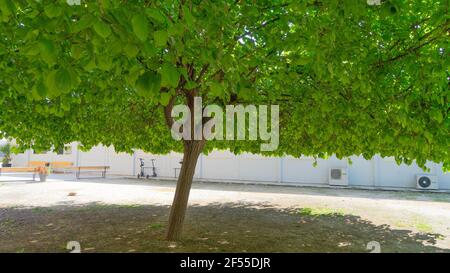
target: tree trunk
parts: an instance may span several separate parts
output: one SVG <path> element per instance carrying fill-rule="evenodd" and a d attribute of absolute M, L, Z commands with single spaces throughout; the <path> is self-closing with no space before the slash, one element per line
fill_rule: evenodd
<path fill-rule="evenodd" d="M 181 236 L 184 218 L 187 207 L 190 190 L 197 162 L 199 156 L 202 151 L 205 141 L 189 140 L 191 141 L 184 141 L 184 154 L 181 168 L 171 209 L 167 234 L 166 239 L 170 241 L 175 241 L 181 239 Z"/>

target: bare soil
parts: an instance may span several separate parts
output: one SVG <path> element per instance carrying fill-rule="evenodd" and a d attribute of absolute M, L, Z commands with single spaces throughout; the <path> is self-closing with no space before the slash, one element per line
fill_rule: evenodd
<path fill-rule="evenodd" d="M 87 195 L 87 191 L 93 191 L 98 196 L 102 195 L 101 189 L 112 188 L 111 184 L 96 185 L 89 189 L 89 184 L 73 184 L 41 183 L 40 185 L 30 184 L 0 186 L 0 252 L 68 252 L 66 246 L 69 241 L 79 241 L 82 252 L 370 252 L 365 248 L 370 241 L 379 241 L 382 252 L 450 252 L 447 215 L 448 195 L 433 195 L 394 193 L 372 193 L 373 199 L 366 197 L 372 195 L 368 191 L 355 192 L 340 190 L 332 194 L 330 189 L 311 189 L 283 188 L 256 186 L 195 184 L 193 191 L 192 202 L 187 214 L 182 242 L 169 242 L 164 240 L 172 193 L 168 194 L 166 202 L 159 200 L 133 202 L 127 199 L 124 203 L 117 195 L 117 204 Z M 155 194 L 163 192 L 171 193 L 174 185 L 163 182 L 151 182 L 147 185 L 141 185 L 135 190 L 147 189 Z M 406 208 L 414 201 L 417 207 L 423 205 L 426 212 L 435 211 L 434 218 L 419 218 L 420 214 L 410 216 Z M 399 206 L 398 211 L 390 205 L 386 207 L 373 203 L 381 196 L 384 205 L 392 201 Z M 352 203 L 373 205 L 373 213 L 367 212 L 362 205 L 352 210 Z M 45 194 L 49 197 L 41 206 L 33 196 Z M 286 191 L 298 196 L 284 195 L 284 201 L 276 203 L 272 198 L 281 200 Z M 86 198 L 79 202 L 68 202 L 69 198 Z M 239 194 L 233 201 L 225 194 Z M 52 196 L 63 192 L 58 199 L 52 200 Z M 234 191 L 243 187 L 246 191 Z M 399 199 L 387 201 L 387 197 Z M 290 197 L 297 201 L 288 202 Z M 268 191 L 271 197 L 264 196 Z M 280 206 L 285 201 L 287 206 Z M 244 198 L 242 194 L 250 195 Z"/>
<path fill-rule="evenodd" d="M 433 246 L 440 234 L 424 233 L 415 233 L 408 230 L 394 230 L 385 225 L 377 226 L 357 216 L 334 213 L 315 215 L 306 210 L 282 210 L 270 207 L 254 208 L 250 205 L 230 203 L 205 206 L 195 206 L 190 208 L 184 230 L 184 239 L 180 242 L 166 242 L 164 238 L 169 210 L 167 206 L 151 206 L 147 205 L 129 206 L 109 206 L 92 204 L 80 207 L 34 208 L 30 209 L 10 208 L 0 210 L 0 252 L 67 252 L 66 246 L 69 241 L 79 241 L 83 252 L 366 252 L 366 246 L 369 241 L 379 241 L 382 252 L 445 252 L 450 250 Z"/>

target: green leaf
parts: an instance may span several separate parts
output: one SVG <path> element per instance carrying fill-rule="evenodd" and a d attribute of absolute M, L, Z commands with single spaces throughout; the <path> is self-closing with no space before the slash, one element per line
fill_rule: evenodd
<path fill-rule="evenodd" d="M 161 85 L 161 76 L 153 71 L 146 71 L 146 72 L 139 76 L 137 80 L 136 81 L 135 86 L 138 93 L 140 95 L 144 97 L 152 97 L 159 93 Z"/>
<path fill-rule="evenodd" d="M 195 18 L 194 20 L 194 16 L 193 18 L 192 14 L 188 7 L 186 5 L 184 6 L 183 7 L 183 11 L 184 19 L 186 22 L 188 26 L 193 26 Z"/>
<path fill-rule="evenodd" d="M 89 60 L 90 61 L 86 63 L 83 67 L 86 71 L 93 71 L 97 66 L 97 65 L 94 58 L 93 58 Z"/>
<path fill-rule="evenodd" d="M 154 32 L 154 37 L 155 45 L 158 47 L 165 47 L 168 39 L 168 35 L 167 31 L 161 30 Z"/>
<path fill-rule="evenodd" d="M 107 71 L 109 71 L 113 66 L 113 62 L 112 58 L 106 55 L 102 55 L 104 56 L 98 56 L 97 61 L 97 67 L 102 70 Z"/>
<path fill-rule="evenodd" d="M 209 94 L 212 98 L 217 97 L 221 97 L 223 94 L 224 89 L 222 84 L 214 81 L 210 83 L 210 92 Z"/>
<path fill-rule="evenodd" d="M 69 72 L 71 80 L 71 85 L 72 89 L 77 87 L 80 83 L 81 81 L 77 73 L 74 68 L 73 70 L 71 67 L 66 70 Z"/>
<path fill-rule="evenodd" d="M 161 96 L 160 101 L 161 105 L 166 106 L 167 106 L 172 96 L 170 93 L 161 93 Z"/>
<path fill-rule="evenodd" d="M 132 19 L 132 25 L 134 34 L 142 41 L 146 41 L 147 37 L 149 33 L 149 29 L 148 22 L 147 18 L 143 15 L 141 14 L 136 14 L 138 15 L 134 15 Z"/>
<path fill-rule="evenodd" d="M 52 41 L 45 39 L 41 40 L 40 40 L 38 44 L 40 52 L 41 59 L 45 62 L 50 66 L 54 64 L 56 60 L 57 56 L 57 52 L 55 44 Z"/>
<path fill-rule="evenodd" d="M 167 21 L 166 17 L 157 9 L 152 8 L 148 8 L 147 10 L 146 8 L 146 14 L 156 21 L 156 22 L 161 23 L 166 23 Z"/>
<path fill-rule="evenodd" d="M 178 71 L 176 67 L 169 63 L 165 63 L 162 67 L 160 72 L 161 76 L 161 86 L 166 87 L 177 87 L 179 82 L 180 77 L 180 73 Z"/>
<path fill-rule="evenodd" d="M 36 99 L 40 99 L 44 98 L 47 94 L 48 92 L 47 88 L 42 80 L 40 80 L 33 86 L 32 91 L 35 98 Z"/>
<path fill-rule="evenodd" d="M 7 53 L 7 51 L 6 47 L 2 44 L 0 44 L 0 56 Z M 37 54 L 40 52 L 35 53 Z M 35 46 L 34 48 L 36 48 Z"/>
<path fill-rule="evenodd" d="M 96 33 L 103 38 L 107 38 L 111 34 L 111 30 L 110 26 L 103 21 L 101 20 L 97 20 L 94 24 L 93 26 Z"/>
<path fill-rule="evenodd" d="M 432 118 L 433 119 L 439 123 L 439 124 L 443 122 L 443 115 L 439 110 L 435 109 L 433 109 L 430 113 L 430 114 Z"/>
<path fill-rule="evenodd" d="M 102 9 L 107 11 L 107 10 L 111 9 L 113 5 L 112 2 L 116 0 L 97 0 L 99 1 L 102 8 Z"/>
<path fill-rule="evenodd" d="M 25 48 L 24 47 L 22 51 L 25 55 L 30 56 L 35 56 L 39 54 L 40 52 L 40 48 L 37 43 L 31 43 L 33 44 L 26 45 Z"/>
<path fill-rule="evenodd" d="M 297 58 L 295 61 L 296 64 L 301 65 L 305 65 L 307 64 L 312 60 L 308 57 L 304 56 L 304 57 Z"/>
<path fill-rule="evenodd" d="M 187 71 L 185 67 L 181 67 L 178 69 L 180 73 L 184 78 L 186 81 L 189 81 L 189 77 Z"/>
<path fill-rule="evenodd" d="M 136 46 L 132 44 L 127 44 L 124 48 L 125 55 L 129 58 L 132 58 L 136 56 L 139 51 L 139 48 Z"/>
<path fill-rule="evenodd" d="M 79 21 L 75 22 L 72 31 L 75 33 L 79 32 L 85 29 L 89 28 L 93 25 L 94 21 L 94 19 L 91 14 L 85 14 L 85 15 L 81 17 Z"/>
<path fill-rule="evenodd" d="M 428 132 L 429 131 L 424 131 L 424 135 L 428 141 L 429 142 L 431 143 L 433 141 L 433 137 L 432 133 Z"/>
<path fill-rule="evenodd" d="M 14 12 L 15 8 L 14 3 L 12 0 L 0 0 L 0 7 L 1 15 L 3 15 L 3 21 L 7 23 Z"/>
<path fill-rule="evenodd" d="M 251 100 L 252 96 L 254 95 L 252 92 L 251 85 L 247 82 L 243 82 L 245 83 L 239 83 L 238 86 L 238 94 L 237 94 L 239 98 L 241 98 L 245 100 Z"/>
<path fill-rule="evenodd" d="M 83 53 L 83 49 L 84 50 L 82 46 L 77 44 L 73 44 L 71 47 L 70 53 L 71 51 L 71 55 L 74 59 L 78 59 L 80 58 L 82 53 Z"/>
<path fill-rule="evenodd" d="M 199 86 L 199 84 L 197 82 L 193 81 L 188 81 L 185 85 L 185 87 L 187 90 L 191 90 Z"/>
<path fill-rule="evenodd" d="M 66 93 L 71 90 L 72 85 L 72 81 L 71 76 L 68 70 L 64 68 L 59 68 L 56 72 L 54 76 L 54 86 L 58 91 L 58 93 Z"/>
<path fill-rule="evenodd" d="M 61 7 L 54 4 L 49 4 L 51 5 L 46 5 L 45 9 L 44 7 L 44 12 L 46 16 L 50 18 L 54 18 L 60 16 L 62 12 L 62 11 Z"/>
<path fill-rule="evenodd" d="M 175 24 L 171 24 L 167 31 L 168 35 L 173 36 L 182 35 L 185 29 L 185 25 L 181 23 L 177 23 Z"/>

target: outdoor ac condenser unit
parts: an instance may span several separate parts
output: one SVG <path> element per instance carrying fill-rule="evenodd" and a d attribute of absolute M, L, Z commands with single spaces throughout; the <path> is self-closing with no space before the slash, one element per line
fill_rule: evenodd
<path fill-rule="evenodd" d="M 331 168 L 329 171 L 329 185 L 346 186 L 348 185 L 348 178 L 347 169 L 345 168 Z"/>
<path fill-rule="evenodd" d="M 439 188 L 437 176 L 428 175 L 422 174 L 418 175 L 416 175 L 416 181 L 417 189 L 436 190 Z"/>

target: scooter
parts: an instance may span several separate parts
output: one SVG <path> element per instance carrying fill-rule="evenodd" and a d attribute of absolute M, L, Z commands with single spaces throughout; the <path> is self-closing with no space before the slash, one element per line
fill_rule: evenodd
<path fill-rule="evenodd" d="M 157 177 L 156 168 L 154 163 L 155 159 L 151 159 L 152 163 L 152 167 L 145 167 L 145 163 L 143 158 L 139 158 L 140 162 L 140 173 L 138 173 L 137 178 L 145 178 L 149 179 L 150 177 L 150 175 L 149 174 L 145 174 L 145 169 L 152 168 L 152 177 Z"/>
<path fill-rule="evenodd" d="M 146 177 L 148 179 L 149 177 L 149 175 L 146 176 L 145 173 L 145 165 L 144 160 L 143 158 L 139 158 L 140 162 L 140 173 L 138 173 L 137 177 L 138 179 Z"/>

